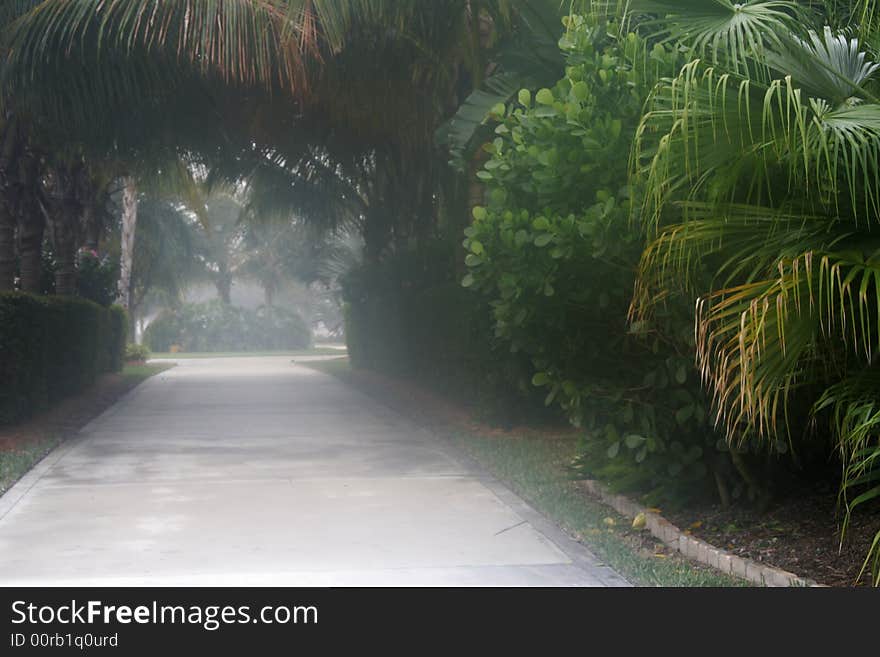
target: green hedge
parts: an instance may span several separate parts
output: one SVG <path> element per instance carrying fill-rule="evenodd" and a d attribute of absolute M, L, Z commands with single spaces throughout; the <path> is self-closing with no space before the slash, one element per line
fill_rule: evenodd
<path fill-rule="evenodd" d="M 147 328 L 144 335 L 144 342 L 153 352 L 166 352 L 176 345 L 186 352 L 267 351 L 274 350 L 294 350 L 308 348 L 311 343 L 311 329 L 296 311 L 287 308 L 262 306 L 254 310 L 230 305 L 217 300 L 204 303 L 183 305 L 179 308 L 164 310 Z"/>
<path fill-rule="evenodd" d="M 494 341 L 490 309 L 485 302 L 461 287 L 449 263 L 454 256 L 450 244 L 436 243 L 420 253 L 399 253 L 380 264 L 364 265 L 350 272 L 343 283 L 345 303 L 343 307 L 348 354 L 354 367 L 411 379 L 477 408 L 485 419 L 505 423 L 559 419 L 558 411 L 545 408 L 542 397 L 530 383 L 531 371 L 527 360 Z"/>
<path fill-rule="evenodd" d="M 0 382 L 0 424 L 10 423 L 26 417 L 91 384 L 100 373 L 121 370 L 126 336 L 126 320 L 124 311 L 118 307 L 105 308 L 87 300 L 58 297 L 39 297 L 21 293 L 2 293 L 0 297 Z"/>

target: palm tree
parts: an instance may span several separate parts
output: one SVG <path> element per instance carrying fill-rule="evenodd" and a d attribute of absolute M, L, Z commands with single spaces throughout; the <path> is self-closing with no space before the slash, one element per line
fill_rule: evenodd
<path fill-rule="evenodd" d="M 6 97 L 17 97 L 52 125 L 64 125 L 66 134 L 87 145 L 91 157 L 104 151 L 128 161 L 143 154 L 138 150 L 158 139 L 171 148 L 213 156 L 258 144 L 270 147 L 294 178 L 317 163 L 339 178 L 358 181 L 356 196 L 371 195 L 361 215 L 374 259 L 393 242 L 398 248 L 431 233 L 436 219 L 437 160 L 434 156 L 433 133 L 458 105 L 462 92 L 484 77 L 487 50 L 479 40 L 487 25 L 505 25 L 511 16 L 511 3 L 501 0 L 447 0 L 443 2 L 407 3 L 388 0 L 221 0 L 209 4 L 193 0 L 157 4 L 149 0 L 104 3 L 93 0 L 41 0 L 7 30 Z M 235 124 L 225 115 L 231 106 L 222 98 L 229 88 L 257 100 L 259 109 Z M 264 107 L 280 108 L 281 122 L 258 123 Z M 192 125 L 169 125 L 168 117 L 198 116 Z"/>
<path fill-rule="evenodd" d="M 662 24 L 693 48 L 694 59 L 655 92 L 643 121 L 636 155 L 641 179 L 647 184 L 650 243 L 643 258 L 634 311 L 645 313 L 665 294 L 684 289 L 698 295 L 696 322 L 699 367 L 714 396 L 718 420 L 733 443 L 752 436 L 772 446 L 798 440 L 797 429 L 808 432 L 812 426 L 798 415 L 803 407 L 813 419 L 826 421 L 845 468 L 840 496 L 847 514 L 880 494 L 880 440 L 877 428 L 880 412 L 876 358 L 880 337 L 880 240 L 875 236 L 880 209 L 880 103 L 876 64 L 869 59 L 863 42 L 816 22 L 795 2 L 755 0 L 735 6 L 726 0 L 697 4 L 688 1 L 632 2 L 633 10 L 668 12 Z M 880 533 L 872 551 L 875 582 L 880 582 Z"/>

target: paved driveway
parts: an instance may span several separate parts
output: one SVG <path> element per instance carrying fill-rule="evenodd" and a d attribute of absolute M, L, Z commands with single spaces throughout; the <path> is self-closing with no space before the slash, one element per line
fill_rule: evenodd
<path fill-rule="evenodd" d="M 333 378 L 279 357 L 181 360 L 179 366 L 142 384 L 45 460 L 0 499 L 0 585 L 569 585 L 582 586 L 626 584 L 500 484 L 460 461 L 444 443 L 387 408 Z"/>

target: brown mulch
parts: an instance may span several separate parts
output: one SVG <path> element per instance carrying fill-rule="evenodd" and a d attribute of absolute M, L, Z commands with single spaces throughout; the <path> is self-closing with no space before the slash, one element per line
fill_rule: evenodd
<path fill-rule="evenodd" d="M 787 492 L 764 512 L 746 507 L 723 509 L 718 505 L 693 505 L 684 509 L 663 512 L 664 516 L 683 530 L 729 552 L 790 571 L 829 586 L 871 586 L 871 572 L 867 572 L 856 582 L 869 548 L 880 526 L 880 504 L 857 510 L 853 515 L 841 545 L 840 526 L 843 519 L 837 508 L 836 489 L 830 486 L 803 486 Z"/>
<path fill-rule="evenodd" d="M 774 501 L 765 512 L 739 505 L 725 510 L 718 505 L 696 501 L 679 510 L 662 510 L 664 517 L 684 531 L 737 555 L 778 567 L 829 586 L 871 586 L 872 580 L 868 571 L 856 582 L 870 545 L 880 526 L 880 503 L 857 511 L 852 518 L 842 545 L 840 539 L 841 516 L 838 512 L 836 487 L 829 484 L 818 486 L 813 482 L 791 490 Z M 415 413 L 420 421 L 433 426 L 453 425 L 488 435 L 576 435 L 576 429 L 521 427 L 499 429 L 475 420 L 472 411 L 411 381 L 398 380 L 372 372 L 358 370 L 347 373 L 352 381 L 380 394 L 386 403 L 411 415 Z M 643 533 L 643 550 L 661 554 L 668 552 L 661 543 Z"/>
<path fill-rule="evenodd" d="M 49 410 L 19 424 L 0 428 L 0 451 L 20 448 L 26 441 L 33 441 L 35 437 L 62 434 L 78 430 L 90 420 L 108 407 L 131 387 L 126 379 L 120 373 L 102 375 L 96 383 L 83 393 L 67 398 Z"/>

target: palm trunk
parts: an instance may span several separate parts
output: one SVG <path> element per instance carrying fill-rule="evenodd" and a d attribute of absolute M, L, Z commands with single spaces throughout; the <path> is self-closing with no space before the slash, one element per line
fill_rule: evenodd
<path fill-rule="evenodd" d="M 41 164 L 37 156 L 32 152 L 26 150 L 17 158 L 15 170 L 15 189 L 13 195 L 6 200 L 17 224 L 17 241 L 20 276 L 20 290 L 33 294 L 44 294 L 44 288 L 42 259 L 46 218 L 46 211 L 41 198 Z"/>
<path fill-rule="evenodd" d="M 0 200 L 0 292 L 12 290 L 14 286 L 15 270 L 15 222 L 9 207 L 5 200 Z"/>
<path fill-rule="evenodd" d="M 52 219 L 52 238 L 56 265 L 55 274 L 55 293 L 60 296 L 75 296 L 77 291 L 76 278 L 76 250 L 77 246 L 76 233 L 76 225 L 79 219 L 76 205 L 65 204 L 61 212 Z"/>
<path fill-rule="evenodd" d="M 83 223 L 84 239 L 83 246 L 91 252 L 97 252 L 98 248 L 100 229 L 101 228 L 97 219 L 98 214 L 93 205 L 87 205 L 83 210 Z"/>
<path fill-rule="evenodd" d="M 39 201 L 31 191 L 26 191 L 21 200 L 18 216 L 19 227 L 18 242 L 20 270 L 20 287 L 23 291 L 33 294 L 43 294 L 42 271 L 42 254 L 46 221 L 44 212 Z"/>
<path fill-rule="evenodd" d="M 122 202 L 122 228 L 120 250 L 120 274 L 118 286 L 118 303 L 124 308 L 128 309 L 130 304 L 131 279 L 134 249 L 134 245 L 137 217 L 137 185 L 133 177 L 127 177 L 124 181 L 124 186 Z"/>
<path fill-rule="evenodd" d="M 15 268 L 15 189 L 15 185 L 11 175 L 18 150 L 17 130 L 14 121 L 3 121 L 4 117 L 0 117 L 0 181 L 0 291 L 12 290 L 14 286 Z"/>
<path fill-rule="evenodd" d="M 217 290 L 219 299 L 225 304 L 231 304 L 231 298 L 232 276 L 226 271 L 222 269 L 215 281 L 215 285 Z"/>

